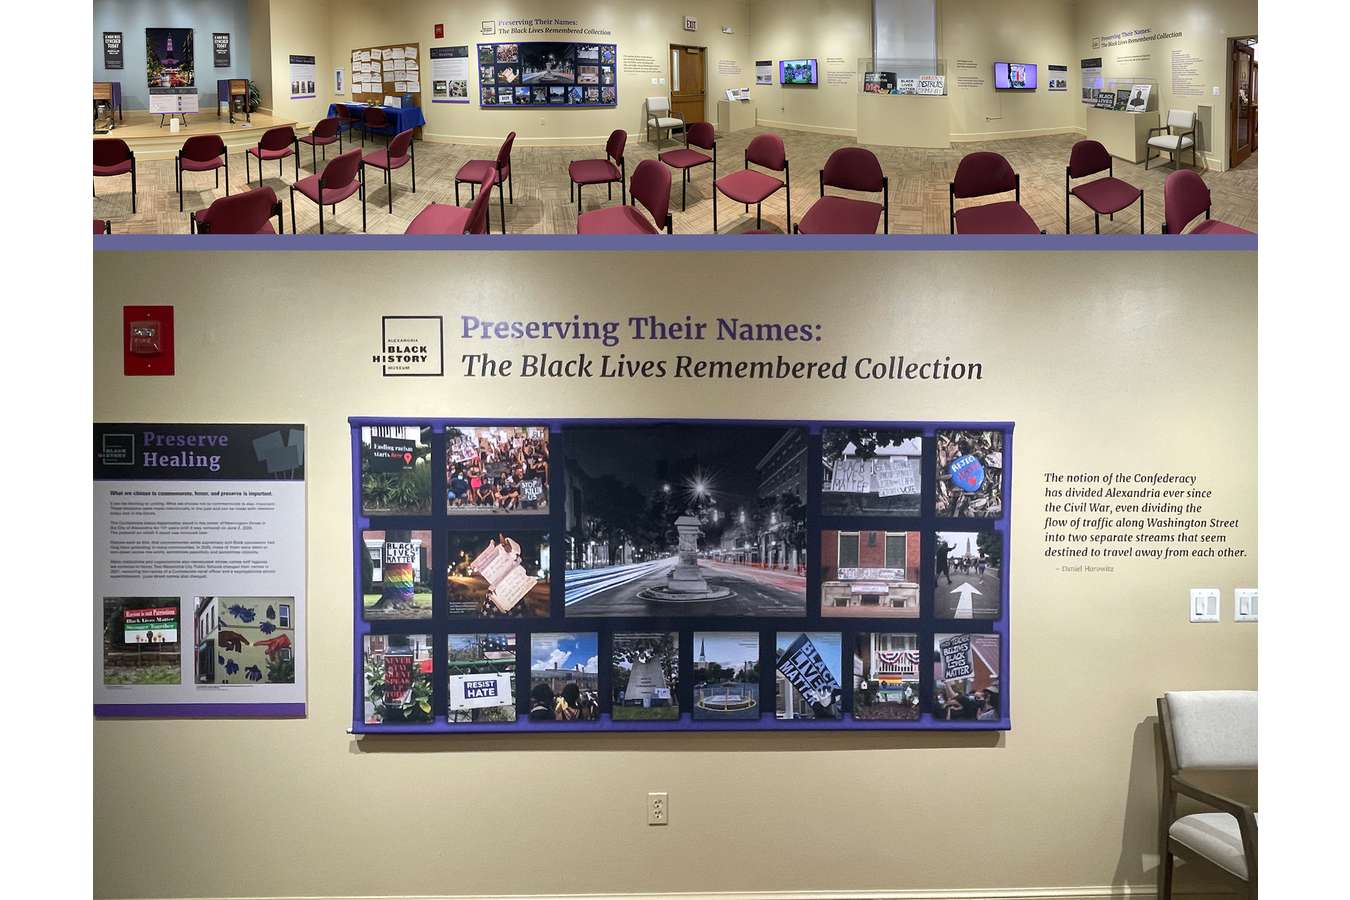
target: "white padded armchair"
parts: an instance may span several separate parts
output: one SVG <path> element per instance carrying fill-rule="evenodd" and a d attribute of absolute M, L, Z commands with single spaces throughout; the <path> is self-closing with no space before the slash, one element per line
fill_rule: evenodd
<path fill-rule="evenodd" d="M 1169 692 L 1158 700 L 1164 767 L 1164 780 L 1160 819 L 1160 900 L 1172 900 L 1174 857 L 1210 863 L 1228 880 L 1234 882 L 1251 900 L 1257 898 L 1257 813 L 1248 805 L 1202 788 L 1185 778 L 1185 771 L 1214 770 L 1257 770 L 1257 692 L 1251 691 Z M 1177 817 L 1177 797 L 1185 796 L 1207 807 L 1207 811 Z"/>
<path fill-rule="evenodd" d="M 1178 161 L 1180 154 L 1189 149 L 1192 155 L 1192 165 L 1196 165 L 1195 120 L 1196 116 L 1195 111 L 1172 109 L 1168 113 L 1166 125 L 1150 129 L 1147 143 L 1145 167 L 1147 169 L 1150 160 L 1164 152 L 1170 153 L 1174 170 L 1178 167 Z M 1156 155 L 1153 150 L 1159 151 Z"/>
<path fill-rule="evenodd" d="M 672 112 L 669 98 L 662 96 L 647 97 L 645 101 L 645 117 L 647 132 L 647 139 L 650 143 L 653 129 L 657 132 L 658 151 L 660 149 L 663 131 L 667 138 L 674 127 L 684 129 L 686 124 L 682 115 Z"/>

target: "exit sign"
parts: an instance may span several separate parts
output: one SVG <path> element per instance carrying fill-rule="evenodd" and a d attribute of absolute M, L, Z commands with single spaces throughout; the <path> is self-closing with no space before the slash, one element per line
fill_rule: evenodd
<path fill-rule="evenodd" d="M 695 17 L 686 16 L 684 19 L 684 30 L 687 31 L 693 32 L 697 30 L 697 21 Z"/>

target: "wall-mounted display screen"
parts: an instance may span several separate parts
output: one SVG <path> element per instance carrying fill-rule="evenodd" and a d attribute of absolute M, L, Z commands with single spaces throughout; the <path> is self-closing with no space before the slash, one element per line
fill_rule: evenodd
<path fill-rule="evenodd" d="M 506 421 L 352 419 L 355 566 L 353 729 L 357 732 L 878 728 L 1010 728 L 1008 659 L 1011 423 L 980 423 L 527 419 Z M 382 496 L 406 484 L 409 495 L 393 502 Z M 528 504 L 518 486 L 538 483 Z"/>
<path fill-rule="evenodd" d="M 1037 90 L 1037 66 L 1033 64 L 1010 62 L 994 62 L 994 69 L 995 88 L 1005 90 Z"/>
<path fill-rule="evenodd" d="M 612 44 L 564 42 L 513 42 L 478 44 L 480 106 L 485 107 L 611 107 L 617 105 L 617 46 Z"/>
<path fill-rule="evenodd" d="M 780 83 L 786 85 L 814 85 L 818 84 L 817 59 L 804 59 L 781 60 L 779 64 Z"/>

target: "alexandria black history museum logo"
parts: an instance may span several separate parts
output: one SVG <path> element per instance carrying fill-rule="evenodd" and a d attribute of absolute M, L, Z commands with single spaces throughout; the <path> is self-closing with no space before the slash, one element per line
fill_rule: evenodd
<path fill-rule="evenodd" d="M 371 363 L 381 367 L 381 374 L 388 377 L 444 376 L 443 316 L 382 316 L 380 352 L 371 355 Z"/>

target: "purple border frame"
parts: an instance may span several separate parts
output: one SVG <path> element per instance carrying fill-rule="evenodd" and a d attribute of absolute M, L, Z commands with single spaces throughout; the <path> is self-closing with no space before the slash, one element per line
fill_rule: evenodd
<path fill-rule="evenodd" d="M 95 717 L 114 718 L 162 718 L 169 717 L 192 718 L 244 718 L 248 717 L 273 718 L 304 718 L 306 714 L 306 704 L 302 702 L 241 702 L 216 704 L 194 703 L 156 703 L 94 704 Z"/>
<path fill-rule="evenodd" d="M 1010 732 L 1012 708 L 1010 635 L 1013 450 L 1014 421 L 937 421 L 905 422 L 872 420 L 714 419 L 655 417 L 629 418 L 549 418 L 524 415 L 506 418 L 456 417 L 350 416 L 348 422 L 351 440 L 353 553 L 353 720 L 348 733 L 359 735 L 377 734 L 422 735 L 472 734 L 608 733 L 853 731 Z M 518 425 L 524 422 L 547 425 L 552 436 L 567 426 L 679 424 L 805 427 L 812 434 L 825 427 L 916 427 L 927 436 L 948 429 L 999 430 L 1005 434 L 1005 501 L 1002 516 L 986 523 L 1002 532 L 1004 540 L 1004 569 L 1001 575 L 1002 606 L 1000 616 L 990 623 L 990 632 L 1000 636 L 1000 679 L 1003 703 L 1002 718 L 994 721 L 939 721 L 925 710 L 917 720 L 857 720 L 850 711 L 839 719 L 782 721 L 771 711 L 754 720 L 695 720 L 685 711 L 678 720 L 616 721 L 605 712 L 594 722 L 532 722 L 519 714 L 514 722 L 486 723 L 449 723 L 444 716 L 436 715 L 431 723 L 412 725 L 368 725 L 362 720 L 364 655 L 363 640 L 371 629 L 361 614 L 361 565 L 358 553 L 361 532 L 370 527 L 370 519 L 361 513 L 360 427 L 374 425 L 413 425 L 430 427 L 436 434 L 448 426 Z M 837 626 L 826 621 L 820 629 L 848 631 L 842 620 Z M 624 620 L 616 619 L 611 628 L 618 629 Z M 431 522 L 436 520 L 434 496 Z M 768 626 L 756 624 L 756 632 Z"/>
<path fill-rule="evenodd" d="M 595 251 L 685 252 L 770 251 L 966 252 L 973 251 L 1248 252 L 1257 250 L 1257 235 L 1027 235 L 1023 236 L 879 235 L 812 235 L 678 234 L 659 236 L 600 236 L 525 234 L 470 236 L 334 234 L 330 235 L 254 235 L 126 234 L 94 235 L 95 252 L 268 251 L 559 251 L 568 253 Z"/>

